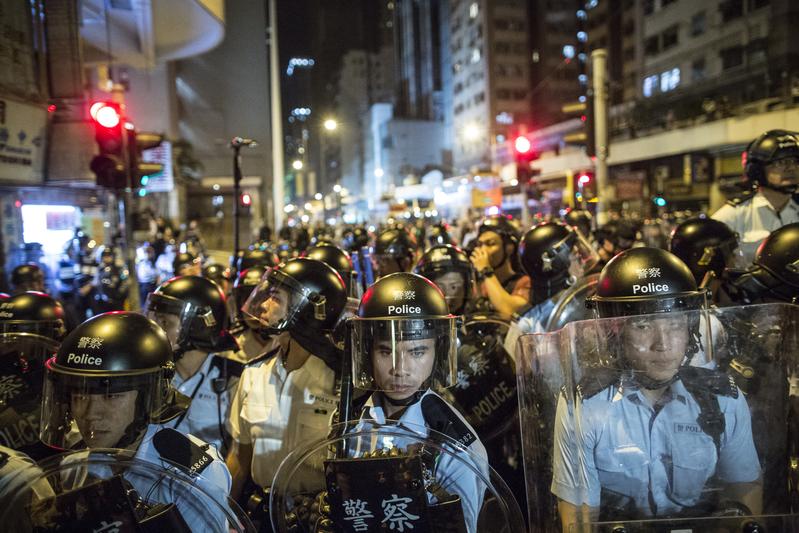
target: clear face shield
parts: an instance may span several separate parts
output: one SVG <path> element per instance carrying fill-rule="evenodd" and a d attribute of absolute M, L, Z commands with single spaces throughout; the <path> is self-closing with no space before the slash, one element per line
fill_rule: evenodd
<path fill-rule="evenodd" d="M 182 349 L 189 337 L 191 325 L 195 318 L 200 318 L 205 326 L 209 328 L 216 326 L 216 320 L 210 309 L 203 309 L 191 303 L 169 296 L 156 293 L 149 293 L 145 305 L 145 316 L 158 324 L 166 333 L 174 350 Z"/>
<path fill-rule="evenodd" d="M 25 333 L 52 339 L 60 339 L 65 335 L 66 331 L 63 320 L 43 321 L 13 320 L 0 321 L 0 335 L 20 333 Z"/>
<path fill-rule="evenodd" d="M 270 333 L 277 333 L 287 330 L 304 307 L 308 304 L 313 305 L 314 311 L 324 317 L 324 297 L 315 296 L 312 302 L 310 292 L 292 278 L 283 274 L 278 270 L 269 269 L 264 275 L 260 283 L 251 293 L 242 307 L 242 311 L 245 315 L 258 322 L 264 330 Z"/>
<path fill-rule="evenodd" d="M 429 279 L 435 283 L 441 290 L 445 297 L 450 313 L 455 314 L 461 314 L 465 306 L 473 297 L 474 285 L 471 281 L 471 272 L 465 272 L 454 267 L 453 269 L 446 272 L 442 270 L 433 273 Z"/>
<path fill-rule="evenodd" d="M 557 256 L 565 254 L 568 249 L 569 275 L 575 279 L 579 279 L 585 276 L 599 261 L 599 256 L 584 236 L 578 231 L 574 231 L 568 235 L 562 240 L 554 245 L 542 255 L 544 273 L 555 269 L 554 261 Z"/>
<path fill-rule="evenodd" d="M 767 181 L 770 187 L 785 192 L 794 192 L 799 184 L 799 158 L 795 157 L 787 157 L 767 164 L 765 169 Z"/>
<path fill-rule="evenodd" d="M 421 390 L 426 390 L 435 382 L 447 388 L 456 382 L 457 370 L 457 358 L 456 333 L 459 318 L 418 319 L 390 318 L 352 320 L 352 347 L 353 383 L 357 388 L 384 392 L 392 398 L 403 399 Z"/>
<path fill-rule="evenodd" d="M 46 364 L 40 427 L 40 439 L 49 446 L 61 449 L 85 448 L 123 448 L 133 443 L 149 424 L 156 421 L 164 410 L 169 384 L 163 368 L 139 373 L 122 373 L 111 376 L 92 376 L 75 373 L 58 366 L 53 357 Z"/>

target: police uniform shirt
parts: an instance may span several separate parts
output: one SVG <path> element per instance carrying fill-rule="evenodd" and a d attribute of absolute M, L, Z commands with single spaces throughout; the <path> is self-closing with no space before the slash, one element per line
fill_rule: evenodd
<path fill-rule="evenodd" d="M 548 319 L 555 307 L 555 302 L 554 298 L 550 298 L 534 306 L 523 314 L 518 321 L 512 323 L 506 335 L 504 343 L 504 347 L 507 352 L 513 356 L 514 360 L 517 360 L 516 348 L 518 339 L 521 335 L 546 332 L 545 326 Z"/>
<path fill-rule="evenodd" d="M 265 342 L 250 329 L 246 329 L 241 333 L 235 336 L 240 350 L 232 353 L 231 358 L 245 364 L 257 359 L 261 356 L 276 349 L 280 346 L 279 340 L 279 336 L 270 336 Z"/>
<path fill-rule="evenodd" d="M 746 400 L 740 390 L 737 398 L 717 396 L 726 427 L 720 438 L 720 457 L 712 437 L 702 431 L 697 421 L 699 406 L 679 379 L 668 388 L 658 403 L 662 407 L 656 412 L 637 386 L 624 380 L 620 386 L 613 385 L 577 405 L 582 437 L 576 437 L 573 416 L 564 395 L 560 395 L 555 423 L 552 492 L 559 498 L 577 506 L 584 504 L 593 507 L 608 506 L 608 501 L 600 501 L 600 490 L 610 491 L 620 498 L 619 506 L 624 508 L 631 501 L 639 516 L 662 516 L 676 513 L 699 502 L 706 483 L 714 475 L 723 483 L 755 482 L 760 476 L 760 467 L 752 436 L 750 413 Z"/>
<path fill-rule="evenodd" d="M 326 437 L 329 431 L 331 415 L 338 405 L 334 372 L 318 357 L 311 355 L 300 368 L 289 372 L 284 367 L 282 354 L 267 360 L 259 365 L 245 368 L 239 382 L 239 386 L 232 403 L 229 429 L 234 441 L 254 447 L 251 474 L 255 483 L 263 487 L 270 487 L 280 462 L 291 452 L 309 442 Z M 318 483 L 317 473 L 298 471 L 299 486 L 308 486 Z M 307 485 L 303 479 L 307 475 Z"/>
<path fill-rule="evenodd" d="M 739 235 L 740 241 L 739 245 L 748 263 L 753 262 L 758 246 L 772 232 L 787 224 L 799 222 L 799 205 L 791 198 L 780 212 L 776 212 L 770 203 L 762 193 L 758 191 L 751 198 L 736 205 L 728 204 L 723 206 L 713 214 L 712 218 L 723 222 Z"/>
<path fill-rule="evenodd" d="M 39 501 L 53 497 L 54 493 L 47 479 L 43 478 L 41 470 L 31 458 L 20 452 L 0 445 L 0 514 L 4 519 L 3 528 L 7 531 L 26 531 L 30 526 L 25 507 L 32 500 Z"/>
<path fill-rule="evenodd" d="M 230 413 L 231 397 L 236 389 L 236 378 L 228 376 L 225 391 L 220 394 L 216 393 L 213 388 L 213 381 L 221 377 L 221 371 L 219 366 L 213 364 L 215 355 L 209 354 L 198 371 L 192 376 L 185 380 L 176 372 L 172 380 L 172 384 L 178 392 L 192 399 L 187 414 L 181 418 L 176 426 L 174 422 L 167 424 L 182 433 L 193 435 L 221 450 L 223 445 L 223 437 L 220 433 L 220 425 L 224 427 Z"/>
<path fill-rule="evenodd" d="M 466 455 L 449 448 L 450 454 L 440 456 L 436 463 L 435 477 L 438 484 L 448 493 L 460 495 L 468 532 L 474 532 L 482 506 L 486 487 L 484 483 L 465 462 Z M 439 396 L 434 392 L 428 389 L 420 399 L 406 408 L 397 421 L 387 420 L 383 408 L 374 402 L 375 394 L 369 399 L 364 409 L 360 420 L 353 431 L 367 431 L 375 426 L 398 425 L 414 437 L 405 442 L 391 435 L 380 436 L 376 433 L 371 442 L 361 442 L 352 451 L 353 456 L 358 456 L 368 451 L 397 447 L 403 449 L 412 444 L 418 443 L 420 438 L 426 438 L 427 434 L 420 434 L 419 430 L 428 427 L 422 410 L 422 398 L 430 395 Z M 471 457 L 477 459 L 470 466 L 482 473 L 485 479 L 489 479 L 488 460 L 486 450 L 475 431 L 457 410 L 451 408 L 453 415 L 457 416 L 474 436 L 475 440 L 468 446 Z M 430 495 L 431 503 L 435 503 L 435 498 Z"/>
<path fill-rule="evenodd" d="M 130 482 L 140 496 L 149 502 L 174 503 L 189 527 L 191 531 L 208 531 L 208 523 L 214 524 L 213 531 L 227 531 L 227 520 L 225 512 L 232 483 L 232 479 L 227 467 L 215 448 L 192 435 L 188 435 L 189 439 L 204 450 L 212 461 L 197 474 L 192 474 L 192 485 L 174 483 L 165 478 L 154 482 L 152 475 L 145 476 L 129 470 L 124 475 L 125 479 Z M 153 439 L 156 433 L 169 425 L 150 424 L 147 429 L 135 454 L 136 459 L 149 462 L 165 470 L 175 472 L 182 478 L 190 474 L 163 458 L 155 446 Z M 65 471 L 61 481 L 68 486 L 85 486 L 85 476 L 91 475 L 104 479 L 110 478 L 113 474 L 105 465 L 92 465 L 89 470 L 72 468 Z M 89 451 L 65 457 L 66 462 L 85 460 Z M 220 507 L 207 505 L 209 497 L 220 504 Z M 193 494 L 195 487 L 205 495 Z"/>

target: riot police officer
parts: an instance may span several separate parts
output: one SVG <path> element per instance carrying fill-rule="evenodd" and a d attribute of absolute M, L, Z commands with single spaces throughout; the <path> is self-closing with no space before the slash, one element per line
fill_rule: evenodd
<path fill-rule="evenodd" d="M 467 305 L 473 300 L 475 287 L 475 279 L 473 267 L 466 253 L 456 246 L 449 244 L 438 244 L 428 249 L 422 256 L 414 269 L 416 273 L 425 277 L 435 283 L 445 296 L 450 313 L 454 315 L 462 315 L 466 313 Z"/>
<path fill-rule="evenodd" d="M 110 246 L 102 246 L 98 254 L 99 258 L 97 271 L 95 275 L 95 289 L 93 310 L 94 314 L 123 309 L 128 292 L 129 283 L 127 270 L 116 264 L 116 250 Z"/>
<path fill-rule="evenodd" d="M 181 252 L 176 254 L 172 262 L 172 276 L 185 276 L 189 275 L 194 276 L 199 276 L 202 274 L 201 267 L 201 259 L 197 256 L 189 252 Z"/>
<path fill-rule="evenodd" d="M 39 265 L 32 263 L 27 263 L 18 266 L 13 269 L 11 275 L 11 280 L 12 290 L 14 294 L 30 291 L 45 292 L 45 280 L 44 273 Z"/>
<path fill-rule="evenodd" d="M 517 313 L 529 304 L 530 278 L 522 273 L 518 260 L 518 231 L 509 218 L 503 215 L 495 215 L 484 220 L 479 227 L 475 246 L 470 257 L 477 274 L 478 286 L 483 306 L 509 317 Z"/>
<path fill-rule="evenodd" d="M 603 266 L 612 258 L 619 253 L 633 247 L 638 239 L 638 233 L 637 229 L 633 223 L 626 220 L 611 220 L 597 230 L 595 234 L 596 238 L 597 250 L 600 257 L 600 264 Z"/>
<path fill-rule="evenodd" d="M 236 264 L 237 270 L 240 273 L 252 267 L 259 266 L 269 268 L 277 266 L 280 261 L 277 255 L 268 248 L 258 247 L 252 247 L 243 251 Z"/>
<path fill-rule="evenodd" d="M 327 264 L 313 259 L 297 258 L 271 270 L 252 293 L 243 307 L 244 313 L 261 324 L 261 328 L 280 337 L 278 353 L 259 364 L 245 367 L 231 408 L 230 423 L 233 445 L 227 459 L 234 480 L 231 495 L 234 499 L 240 498 L 249 475 L 259 488 L 269 487 L 277 467 L 290 451 L 302 443 L 325 437 L 329 428 L 329 420 L 337 404 L 336 373 L 340 371 L 342 353 L 333 342 L 331 335 L 345 307 L 347 295 L 344 283 L 339 274 Z"/>
<path fill-rule="evenodd" d="M 520 318 L 510 330 L 505 340 L 505 348 L 511 355 L 515 353 L 517 339 L 520 334 L 539 333 L 546 330 L 548 320 L 556 306 L 560 294 L 588 273 L 599 261 L 598 255 L 577 229 L 560 222 L 544 222 L 535 226 L 525 233 L 520 246 L 520 253 L 522 268 L 532 281 L 529 308 L 520 312 Z"/>
<path fill-rule="evenodd" d="M 354 387 L 372 392 L 363 410 L 355 432 L 376 425 L 395 424 L 402 427 L 434 429 L 453 438 L 478 458 L 475 468 L 484 471 L 488 469 L 486 451 L 474 430 L 456 410 L 431 389 L 436 386 L 451 387 L 456 381 L 457 342 L 456 333 L 459 319 L 450 313 L 443 294 L 429 279 L 410 273 L 397 273 L 380 278 L 364 295 L 356 317 L 352 319 L 352 370 Z M 478 480 L 477 476 L 463 465 L 443 460 L 433 468 L 433 474 L 444 492 L 459 496 L 467 531 L 474 531 L 485 488 Z"/>
<path fill-rule="evenodd" d="M 417 241 L 409 232 L 402 228 L 397 227 L 386 230 L 379 234 L 376 240 L 373 256 L 376 262 L 377 277 L 399 272 L 409 272 L 414 265 L 417 251 Z"/>
<path fill-rule="evenodd" d="M 231 281 L 230 279 L 231 275 L 230 268 L 217 263 L 209 263 L 202 268 L 202 277 L 209 279 L 214 282 L 219 286 L 226 297 L 230 294 L 231 286 Z"/>
<path fill-rule="evenodd" d="M 2 384 L 3 396 L 0 410 L 0 444 L 19 450 L 38 460 L 52 454 L 39 440 L 39 413 L 41 406 L 44 363 L 57 349 L 66 332 L 64 311 L 59 302 L 44 293 L 36 292 L 25 292 L 3 300 L 0 304 L 0 380 Z"/>
<path fill-rule="evenodd" d="M 309 249 L 305 255 L 306 258 L 322 261 L 335 269 L 343 279 L 346 287 L 348 296 L 359 298 L 362 291 L 359 290 L 352 261 L 349 254 L 342 249 L 332 244 L 320 244 Z"/>
<path fill-rule="evenodd" d="M 227 435 L 224 426 L 228 416 L 231 401 L 241 369 L 241 365 L 224 357 L 220 353 L 237 348 L 235 341 L 225 328 L 227 321 L 227 311 L 225 298 L 218 286 L 210 280 L 196 276 L 177 276 L 161 284 L 148 298 L 145 305 L 145 314 L 163 329 L 172 343 L 176 370 L 172 384 L 178 391 L 191 399 L 191 406 L 170 425 L 181 433 L 190 433 L 213 445 L 222 453 L 226 448 Z"/>
<path fill-rule="evenodd" d="M 738 236 L 724 223 L 711 218 L 697 217 L 683 221 L 672 232 L 669 242 L 669 250 L 682 260 L 691 270 L 698 285 L 710 289 L 713 302 L 720 305 L 727 305 L 732 301 L 724 289 L 725 271 L 744 271 L 748 266 L 738 243 Z"/>
<path fill-rule="evenodd" d="M 633 318 L 599 322 L 597 335 L 608 347 L 600 367 L 585 370 L 576 391 L 580 412 L 580 428 L 575 427 L 575 405 L 561 391 L 555 421 L 552 492 L 558 497 L 561 525 L 566 532 L 581 519 L 581 507 L 587 507 L 590 520 L 626 520 L 710 514 L 724 499 L 747 514 L 758 514 L 762 506 L 760 466 L 752 435 L 750 412 L 745 398 L 726 373 L 691 365 L 710 335 L 699 332 L 710 322 L 698 312 L 706 307 L 706 293 L 698 288 L 689 268 L 674 255 L 661 249 L 641 247 L 618 254 L 602 269 L 595 296 L 588 299 L 600 318 L 633 316 Z"/>
<path fill-rule="evenodd" d="M 781 227 L 768 236 L 759 248 L 751 267 L 736 279 L 728 281 L 725 286 L 738 303 L 754 303 L 781 302 L 796 303 L 799 299 L 799 223 L 792 223 Z"/>
<path fill-rule="evenodd" d="M 590 211 L 583 209 L 571 209 L 564 215 L 563 219 L 565 223 L 579 230 L 585 239 L 590 243 L 593 239 L 593 234 L 592 230 L 593 222 L 593 217 Z"/>
<path fill-rule="evenodd" d="M 735 199 L 715 212 L 712 217 L 728 225 L 740 238 L 740 244 L 746 259 L 751 262 L 759 245 L 769 234 L 783 225 L 799 222 L 799 204 L 791 198 L 799 185 L 799 133 L 785 130 L 771 130 L 762 134 L 750 143 L 744 155 L 744 173 L 746 177 L 757 190 L 755 194 L 739 199 Z"/>
<path fill-rule="evenodd" d="M 260 321 L 249 316 L 241 311 L 245 303 L 252 292 L 258 285 L 268 269 L 262 266 L 253 266 L 239 273 L 237 278 L 233 285 L 232 296 L 229 300 L 233 305 L 228 307 L 232 315 L 233 322 L 230 333 L 234 335 L 239 347 L 232 358 L 243 363 L 251 363 L 274 354 L 274 350 L 278 347 L 276 335 L 262 326 Z"/>
<path fill-rule="evenodd" d="M 165 425 L 185 409 L 169 384 L 173 372 L 172 347 L 164 331 L 142 314 L 127 312 L 113 312 L 96 316 L 83 323 L 66 337 L 57 353 L 45 363 L 44 395 L 41 413 L 40 436 L 44 444 L 64 450 L 119 448 L 133 451 L 136 457 L 166 470 L 177 469 L 195 478 L 196 486 L 223 503 L 230 488 L 230 475 L 215 449 L 194 436 L 186 436 Z M 165 503 L 174 502 L 190 529 L 201 529 L 213 511 L 197 505 L 199 498 L 184 487 L 131 475 L 124 475 L 140 495 L 148 495 L 148 499 Z M 213 514 L 217 531 L 225 530 L 225 516 Z"/>

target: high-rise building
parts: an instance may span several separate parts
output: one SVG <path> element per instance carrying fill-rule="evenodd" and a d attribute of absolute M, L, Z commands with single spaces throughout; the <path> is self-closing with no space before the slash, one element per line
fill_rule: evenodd
<path fill-rule="evenodd" d="M 476 168 L 488 168 L 493 164 L 492 155 L 496 147 L 506 145 L 510 137 L 528 126 L 530 117 L 530 48 L 527 3 L 523 0 L 503 0 L 491 1 L 453 0 L 450 4 L 449 44 L 451 57 L 453 107 L 452 124 L 454 131 L 454 166 L 457 172 L 466 172 Z"/>

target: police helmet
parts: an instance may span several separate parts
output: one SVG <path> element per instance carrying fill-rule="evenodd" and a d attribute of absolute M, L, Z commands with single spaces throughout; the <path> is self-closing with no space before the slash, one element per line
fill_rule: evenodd
<path fill-rule="evenodd" d="M 452 238 L 449 234 L 448 228 L 445 223 L 441 223 L 434 225 L 426 236 L 429 246 L 444 245 L 453 245 L 454 243 Z"/>
<path fill-rule="evenodd" d="M 375 244 L 374 255 L 379 256 L 388 257 L 396 259 L 411 258 L 417 249 L 417 243 L 414 237 L 408 232 L 400 228 L 394 228 L 383 231 L 378 237 Z"/>
<path fill-rule="evenodd" d="M 193 254 L 188 252 L 180 252 L 175 255 L 172 265 L 174 275 L 176 276 L 181 275 L 181 270 L 185 268 L 191 268 L 198 267 L 200 263 L 200 258 Z"/>
<path fill-rule="evenodd" d="M 276 254 L 269 249 L 263 249 L 259 247 L 257 248 L 245 250 L 239 258 L 237 262 L 237 270 L 240 272 L 256 266 L 260 266 L 268 268 L 274 267 L 278 265 L 280 260 Z"/>
<path fill-rule="evenodd" d="M 11 283 L 14 289 L 18 291 L 33 290 L 44 290 L 44 273 L 39 265 L 32 263 L 27 263 L 18 266 L 13 269 L 11 275 Z"/>
<path fill-rule="evenodd" d="M 228 319 L 225 297 L 218 285 L 212 281 L 198 276 L 177 276 L 163 283 L 148 295 L 145 307 L 145 314 L 168 330 L 174 327 L 169 325 L 174 319 L 169 317 L 177 317 L 177 331 L 172 333 L 177 337 L 171 340 L 175 343 L 176 357 L 191 349 L 224 351 L 233 348 L 235 344 L 225 328 Z"/>
<path fill-rule="evenodd" d="M 678 225 L 672 232 L 669 243 L 669 250 L 683 261 L 690 269 L 697 283 L 701 283 L 708 272 L 713 272 L 716 278 L 720 278 L 726 268 L 744 267 L 742 254 L 738 246 L 738 236 L 724 223 L 711 218 L 698 217 L 687 220 Z"/>
<path fill-rule="evenodd" d="M 211 263 L 202 268 L 202 277 L 209 279 L 213 281 L 222 288 L 224 288 L 224 284 L 230 281 L 231 274 L 230 267 L 226 267 L 218 263 Z"/>
<path fill-rule="evenodd" d="M 478 228 L 478 236 L 489 231 L 500 235 L 505 243 L 511 243 L 517 246 L 519 241 L 519 231 L 508 216 L 499 214 L 487 217 L 481 222 Z"/>
<path fill-rule="evenodd" d="M 0 333 L 4 334 L 11 333 L 26 333 L 38 335 L 58 341 L 66 334 L 65 326 L 64 309 L 58 301 L 46 294 L 39 292 L 29 291 L 4 299 L 0 305 Z"/>
<path fill-rule="evenodd" d="M 274 334 L 285 331 L 300 330 L 310 330 L 318 332 L 330 332 L 335 327 L 344 309 L 347 299 L 346 287 L 342 278 L 334 268 L 321 261 L 305 258 L 298 258 L 269 270 L 244 304 L 241 310 L 249 317 L 260 322 L 266 332 Z"/>
<path fill-rule="evenodd" d="M 323 262 L 334 268 L 342 278 L 345 283 L 347 293 L 349 297 L 357 297 L 361 296 L 357 293 L 358 285 L 356 281 L 356 274 L 349 254 L 340 248 L 332 244 L 322 244 L 313 247 L 305 254 L 305 258 L 318 260 Z"/>
<path fill-rule="evenodd" d="M 793 160 L 799 165 L 799 133 L 785 130 L 771 130 L 762 134 L 750 143 L 744 155 L 745 159 L 744 170 L 745 175 L 753 182 L 761 186 L 782 190 L 783 188 L 770 185 L 767 179 L 765 167 L 781 160 Z M 785 192 L 793 192 L 796 188 L 796 184 L 792 184 Z"/>
<path fill-rule="evenodd" d="M 263 266 L 254 266 L 239 273 L 238 277 L 234 282 L 232 292 L 236 309 L 241 309 L 248 298 L 254 289 L 259 283 L 263 276 L 269 269 Z"/>
<path fill-rule="evenodd" d="M 95 316 L 75 328 L 63 341 L 57 353 L 46 362 L 43 401 L 41 412 L 40 437 L 45 444 L 60 449 L 91 447 L 122 448 L 134 444 L 150 423 L 162 423 L 179 413 L 172 402 L 170 382 L 174 374 L 171 345 L 164 331 L 155 323 L 139 313 L 115 311 Z M 106 419 L 88 415 L 95 403 L 101 400 L 108 402 L 134 402 Z M 132 414 L 126 427 L 119 428 L 119 421 Z M 136 391 L 134 400 L 128 398 Z"/>
<path fill-rule="evenodd" d="M 582 209 L 570 209 L 563 218 L 565 223 L 578 229 L 582 233 L 585 238 L 589 238 L 591 234 L 591 230 L 593 222 L 593 217 L 590 211 Z"/>
<path fill-rule="evenodd" d="M 437 278 L 450 273 L 455 273 L 462 276 L 464 285 L 464 294 L 462 302 L 455 302 L 453 296 L 446 296 L 447 303 L 451 312 L 455 314 L 462 314 L 466 305 L 474 291 L 475 280 L 473 267 L 467 254 L 459 248 L 450 244 L 439 244 L 428 249 L 419 260 L 414 270 L 415 273 L 435 282 Z"/>
<path fill-rule="evenodd" d="M 694 277 L 687 265 L 672 253 L 658 248 L 640 247 L 623 251 L 610 260 L 601 271 L 595 295 L 587 299 L 587 305 L 594 308 L 597 315 L 601 318 L 668 312 L 675 310 L 688 310 L 705 308 L 706 302 L 706 293 L 698 288 Z"/>
<path fill-rule="evenodd" d="M 758 248 L 752 268 L 734 281 L 733 286 L 741 292 L 740 299 L 747 303 L 765 300 L 773 300 L 797 303 L 799 299 L 799 222 L 785 225 L 771 233 Z"/>
<path fill-rule="evenodd" d="M 414 352 L 414 346 L 404 349 L 399 345 L 405 341 L 415 341 L 433 339 L 434 358 L 428 375 L 422 376 L 420 391 L 437 382 L 443 386 L 450 386 L 455 383 L 457 359 L 457 348 L 456 333 L 459 319 L 449 312 L 446 300 L 440 289 L 428 279 L 419 275 L 405 272 L 385 276 L 369 287 L 362 298 L 356 316 L 352 320 L 352 344 L 353 380 L 356 387 L 367 390 L 382 390 L 386 392 L 401 392 L 410 385 L 401 376 L 403 366 L 407 371 L 410 365 L 408 352 Z M 380 360 L 398 370 L 395 381 L 380 383 L 375 376 L 374 367 Z"/>
<path fill-rule="evenodd" d="M 544 222 L 535 226 L 526 232 L 520 244 L 520 255 L 522 268 L 529 276 L 535 280 L 543 278 L 551 279 L 570 276 L 582 277 L 598 262 L 599 258 L 583 236 L 571 226 L 561 222 Z"/>

